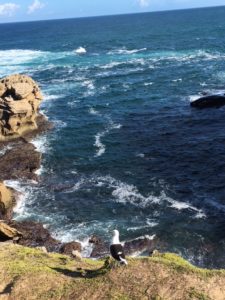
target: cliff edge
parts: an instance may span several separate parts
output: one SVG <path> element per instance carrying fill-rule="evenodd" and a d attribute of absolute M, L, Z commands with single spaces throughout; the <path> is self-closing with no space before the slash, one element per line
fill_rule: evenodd
<path fill-rule="evenodd" d="M 107 258 L 101 260 L 81 259 L 72 259 L 68 256 L 58 254 L 46 253 L 38 249 L 24 247 L 12 244 L 2 243 L 0 246 L 0 258 L 1 262 L 0 277 L 0 300 L 21 299 L 37 300 L 45 299 L 64 300 L 77 299 L 108 300 L 106 299 L 125 300 L 133 299 L 138 300 L 161 300 L 165 299 L 174 300 L 225 300 L 225 271 L 210 270 L 197 268 L 192 265 L 177 255 L 168 253 L 163 254 L 155 253 L 152 257 L 132 258 L 128 258 L 128 267 L 119 267 L 113 261 Z"/>

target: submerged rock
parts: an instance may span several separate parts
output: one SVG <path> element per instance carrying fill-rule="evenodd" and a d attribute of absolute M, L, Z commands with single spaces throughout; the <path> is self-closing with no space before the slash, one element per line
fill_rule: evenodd
<path fill-rule="evenodd" d="M 36 119 L 38 115 L 39 107 L 42 99 L 42 95 L 39 87 L 36 82 L 26 75 L 22 75 L 16 74 L 1 79 L 0 84 L 0 140 L 3 141 L 12 139 L 23 135 L 25 133 L 38 128 L 37 124 Z"/>
<path fill-rule="evenodd" d="M 201 108 L 217 107 L 221 107 L 221 106 L 225 105 L 225 95 L 207 95 L 191 102 L 190 104 L 192 107 Z"/>

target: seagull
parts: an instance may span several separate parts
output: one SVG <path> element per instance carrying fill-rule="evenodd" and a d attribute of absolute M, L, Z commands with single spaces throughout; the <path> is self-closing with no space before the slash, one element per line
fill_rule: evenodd
<path fill-rule="evenodd" d="M 123 247 L 119 240 L 119 231 L 117 230 L 113 230 L 113 236 L 112 241 L 110 247 L 110 253 L 113 258 L 118 261 L 122 264 L 126 265 L 128 264 L 126 259 L 125 258 L 124 248 Z"/>

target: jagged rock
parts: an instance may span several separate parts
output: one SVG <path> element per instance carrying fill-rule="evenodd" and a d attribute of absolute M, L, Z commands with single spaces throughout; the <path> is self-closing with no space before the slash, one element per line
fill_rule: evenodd
<path fill-rule="evenodd" d="M 207 95 L 191 102 L 190 104 L 192 107 L 201 108 L 217 107 L 221 107 L 221 106 L 225 105 L 225 95 Z"/>
<path fill-rule="evenodd" d="M 89 239 L 89 243 L 94 245 L 90 256 L 93 258 L 97 258 L 104 257 L 108 255 L 109 255 L 109 244 L 105 242 L 99 237 L 95 235 L 94 235 Z"/>
<path fill-rule="evenodd" d="M 80 253 L 82 249 L 81 244 L 78 242 L 69 242 L 71 243 L 67 243 L 63 244 L 61 248 L 60 249 L 60 253 L 67 255 L 73 256 L 73 252 L 76 251 L 78 251 Z"/>
<path fill-rule="evenodd" d="M 139 238 L 134 240 L 125 242 L 124 246 L 124 250 L 127 256 L 128 255 L 141 254 L 146 252 L 147 254 L 152 253 L 155 248 L 156 248 L 158 244 L 158 240 L 156 239 L 151 239 L 147 237 L 142 237 L 144 238 Z"/>
<path fill-rule="evenodd" d="M 35 146 L 22 140 L 13 145 L 12 149 L 7 150 L 5 154 L 0 158 L 0 180 L 6 180 L 22 178 L 31 179 L 37 180 L 37 176 L 34 172 L 40 167 L 40 163 L 41 155 L 40 153 L 36 151 Z"/>
<path fill-rule="evenodd" d="M 11 218 L 12 216 L 12 210 L 15 203 L 15 200 L 12 191 L 4 185 L 5 184 L 0 183 L 0 219 L 6 220 Z"/>
<path fill-rule="evenodd" d="M 0 84 L 0 141 L 9 140 L 13 138 L 17 138 L 27 132 L 37 129 L 37 124 L 36 119 L 38 115 L 39 106 L 42 100 L 42 96 L 39 88 L 36 82 L 29 77 L 24 75 L 15 74 L 1 79 Z"/>
<path fill-rule="evenodd" d="M 50 252 L 54 251 L 56 252 L 58 251 L 61 245 L 61 243 L 55 239 L 51 237 L 51 236 L 48 230 L 44 228 L 42 224 L 29 221 L 24 221 L 26 222 L 11 222 L 10 226 L 11 225 L 22 233 L 22 237 L 19 239 L 18 244 L 25 246 L 32 247 L 45 247 L 49 253 Z"/>
<path fill-rule="evenodd" d="M 1 242 L 13 239 L 19 237 L 23 236 L 22 235 L 22 233 L 8 225 L 3 222 L 0 222 L 0 242 Z"/>

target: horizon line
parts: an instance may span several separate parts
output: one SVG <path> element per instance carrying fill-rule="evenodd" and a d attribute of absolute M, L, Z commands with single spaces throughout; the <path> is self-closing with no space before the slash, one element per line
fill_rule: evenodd
<path fill-rule="evenodd" d="M 22 21 L 4 22 L 0 22 L 0 25 L 9 24 L 23 23 L 40 22 L 54 21 L 67 20 L 83 19 L 92 18 L 110 17 L 117 16 L 135 15 L 142 14 L 151 14 L 163 12 L 168 12 L 179 11 L 190 10 L 207 9 L 214 8 L 225 7 L 225 5 L 216 5 L 214 6 L 206 6 L 196 7 L 184 8 L 170 9 L 160 10 L 141 12 L 136 12 L 124 13 L 112 14 L 100 15 L 96 15 L 77 17 L 71 17 L 51 19 L 46 19 L 32 20 Z"/>

